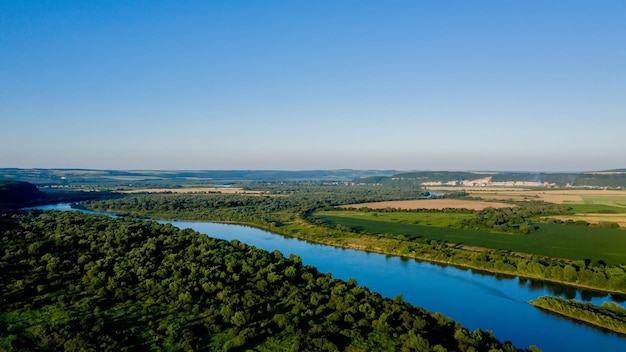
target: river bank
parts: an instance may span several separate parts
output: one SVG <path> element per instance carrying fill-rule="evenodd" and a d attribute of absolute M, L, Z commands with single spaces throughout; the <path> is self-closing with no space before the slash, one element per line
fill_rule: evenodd
<path fill-rule="evenodd" d="M 148 212 L 140 217 L 155 220 L 207 221 L 219 223 L 249 226 L 283 236 L 296 238 L 313 243 L 380 254 L 400 257 L 482 271 L 497 275 L 507 275 L 567 286 L 572 288 L 590 290 L 608 294 L 626 295 L 626 290 L 608 288 L 592 284 L 589 280 L 585 283 L 579 280 L 571 281 L 549 277 L 554 271 L 562 270 L 566 266 L 582 265 L 570 259 L 548 257 L 537 255 L 500 250 L 501 251 L 477 247 L 466 248 L 462 245 L 446 244 L 434 241 L 413 241 L 384 236 L 378 236 L 363 234 L 357 234 L 350 231 L 334 229 L 311 223 L 299 215 L 288 221 L 275 227 L 274 223 L 260 222 L 239 221 L 220 219 L 198 219 L 194 216 L 170 218 L 164 214 L 152 214 Z M 520 267 L 525 268 L 527 263 L 535 267 L 531 270 L 521 271 Z M 486 257 L 476 261 L 476 253 L 480 253 Z M 113 214 L 120 215 L 116 209 L 109 209 Z M 493 265 L 497 261 L 506 261 L 501 265 Z M 137 216 L 137 214 L 121 214 L 127 216 Z M 94 211 L 83 207 L 78 207 L 83 210 Z"/>
<path fill-rule="evenodd" d="M 493 274 L 500 274 L 558 284 L 578 289 L 592 290 L 598 292 L 611 294 L 626 295 L 626 290 L 613 290 L 580 283 L 548 278 L 538 275 L 531 275 L 527 273 L 522 273 L 518 270 L 504 270 L 475 265 L 464 261 L 455 260 L 451 258 L 445 260 L 434 258 L 430 255 L 421 255 L 418 251 L 402 253 L 400 249 L 409 241 L 390 238 L 381 238 L 365 235 L 354 236 L 349 232 L 344 232 L 342 237 L 332 237 L 320 238 L 316 236 L 307 236 L 307 230 L 310 230 L 310 226 L 316 226 L 301 220 L 286 228 L 249 223 L 229 221 L 215 221 L 221 223 L 243 225 L 258 228 L 273 233 L 284 236 L 296 238 L 318 244 L 328 245 L 336 247 L 387 255 L 459 267 L 459 268 L 479 270 Z M 573 262 L 567 259 L 536 256 L 523 253 L 517 253 L 507 252 L 511 257 L 526 258 L 537 258 L 548 261 L 560 261 Z M 463 248 L 456 248 L 452 246 L 447 247 L 452 251 L 463 251 L 493 253 L 498 253 L 498 251 L 482 248 L 474 247 L 470 250 Z M 415 242 L 409 243 L 416 246 Z"/>

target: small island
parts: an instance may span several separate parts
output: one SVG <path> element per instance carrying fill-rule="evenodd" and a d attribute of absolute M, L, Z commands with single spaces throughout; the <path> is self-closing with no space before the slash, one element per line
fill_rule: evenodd
<path fill-rule="evenodd" d="M 558 297 L 552 297 L 544 296 L 529 302 L 533 306 L 543 309 L 577 320 L 581 321 L 617 332 L 626 334 L 626 309 L 614 303 L 609 303 L 605 302 L 602 306 L 597 306 L 590 303 L 585 303 L 571 299 L 565 299 Z"/>

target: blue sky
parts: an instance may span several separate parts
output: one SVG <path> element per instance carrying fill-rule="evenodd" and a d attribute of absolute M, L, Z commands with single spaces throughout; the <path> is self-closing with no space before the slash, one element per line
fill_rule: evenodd
<path fill-rule="evenodd" d="M 402 1 L 63 1 L 0 1 L 0 167 L 132 169 L 341 169 L 583 171 L 626 168 L 626 1 Z"/>

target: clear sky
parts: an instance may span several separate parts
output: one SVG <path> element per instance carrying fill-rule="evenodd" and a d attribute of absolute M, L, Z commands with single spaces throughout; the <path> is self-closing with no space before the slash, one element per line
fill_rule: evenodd
<path fill-rule="evenodd" d="M 304 0 L 300 1 L 132 1 L 0 0 L 0 167 L 132 169 L 340 169 L 580 171 L 626 168 L 626 0 L 581 1 L 519 0 L 437 1 Z"/>

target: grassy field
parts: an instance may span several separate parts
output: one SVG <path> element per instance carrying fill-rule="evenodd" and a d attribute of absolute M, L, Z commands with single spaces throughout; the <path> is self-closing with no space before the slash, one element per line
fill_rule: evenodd
<path fill-rule="evenodd" d="M 390 213 L 396 220 L 389 218 L 384 218 L 380 220 L 373 216 L 356 216 L 350 212 L 320 212 L 315 214 L 329 225 L 342 225 L 357 231 L 374 234 L 383 234 L 402 235 L 409 239 L 417 238 L 439 240 L 463 245 L 505 250 L 578 260 L 590 259 L 594 261 L 602 260 L 609 264 L 626 264 L 626 251 L 622 250 L 626 245 L 626 233 L 622 230 L 570 225 L 550 224 L 541 224 L 538 230 L 529 235 L 506 234 L 467 230 L 435 226 L 434 224 L 443 224 L 446 220 L 431 221 L 433 225 L 429 226 L 422 223 L 414 224 L 407 218 L 401 219 L 398 213 Z M 406 215 L 425 215 L 408 213 Z M 451 214 L 456 216 L 464 214 Z"/>
<path fill-rule="evenodd" d="M 340 206 L 342 208 L 356 208 L 383 209 L 387 208 L 404 209 L 432 209 L 461 208 L 477 210 L 481 210 L 488 207 L 497 208 L 503 208 L 514 207 L 515 205 L 505 203 L 458 199 L 419 199 L 415 200 L 402 200 L 394 201 L 376 202 L 352 204 Z"/>
<path fill-rule="evenodd" d="M 609 226 L 605 223 L 613 223 L 618 225 L 622 229 L 626 229 L 626 214 L 599 214 L 588 213 L 584 214 L 566 215 L 552 217 L 562 221 L 566 221 L 570 220 L 575 222 L 578 221 L 584 221 L 591 224 Z"/>
<path fill-rule="evenodd" d="M 590 196 L 582 196 L 583 204 L 599 204 L 612 205 L 617 206 L 626 207 L 626 197 L 622 196 L 611 196 L 594 195 Z"/>
<path fill-rule="evenodd" d="M 566 203 L 566 205 L 572 208 L 575 213 L 584 213 L 605 214 L 626 214 L 626 207 L 622 207 L 603 204 L 572 204 Z"/>
<path fill-rule="evenodd" d="M 340 211 L 325 211 L 319 213 L 328 216 L 349 217 L 359 219 L 359 218 L 391 223 L 412 224 L 418 224 L 439 227 L 447 227 L 459 224 L 461 220 L 473 217 L 473 214 L 451 213 L 436 213 L 394 212 L 389 213 L 385 212 Z"/>

